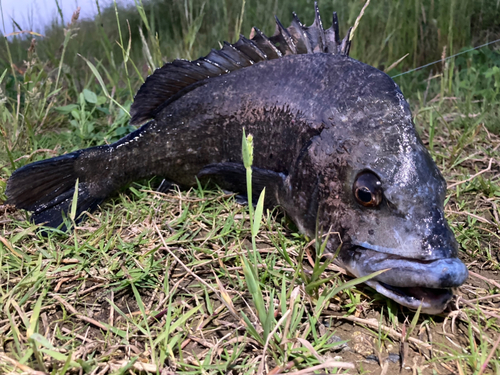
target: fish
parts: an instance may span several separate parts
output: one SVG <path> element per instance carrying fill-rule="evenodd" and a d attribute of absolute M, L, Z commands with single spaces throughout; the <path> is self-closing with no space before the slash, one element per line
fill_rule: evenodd
<path fill-rule="evenodd" d="M 242 129 L 254 138 L 253 183 L 254 200 L 265 187 L 265 206 L 280 206 L 301 232 L 310 237 L 331 231 L 339 233 L 328 237 L 326 252 L 333 254 L 339 249 L 335 262 L 355 277 L 363 277 L 382 270 L 387 270 L 365 282 L 376 291 L 406 307 L 437 315 L 444 311 L 454 292 L 468 278 L 468 269 L 458 257 L 458 244 L 444 214 L 446 182 L 415 129 L 410 108 L 397 84 L 385 73 L 350 57 L 351 28 L 341 40 L 337 14 L 333 13 L 332 26 L 324 30 L 317 3 L 313 25 L 305 27 L 294 12 L 290 26 L 286 29 L 276 16 L 276 32 L 269 38 L 256 27 L 252 40 L 241 36 L 235 44 L 224 42 L 222 48 L 194 61 L 175 60 L 154 71 L 139 89 L 130 110 L 130 125 L 141 126 L 115 143 L 88 148 L 26 165 L 13 172 L 7 183 L 7 204 L 32 212 L 31 221 L 50 227 L 60 227 L 71 208 L 77 180 L 77 216 L 80 220 L 119 188 L 135 180 L 159 176 L 183 188 L 196 185 L 197 181 L 210 181 L 224 189 L 245 194 L 246 175 L 241 152 Z"/>

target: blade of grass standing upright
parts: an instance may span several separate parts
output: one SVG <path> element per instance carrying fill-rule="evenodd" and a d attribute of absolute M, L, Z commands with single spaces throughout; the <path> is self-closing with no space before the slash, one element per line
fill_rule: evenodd
<path fill-rule="evenodd" d="M 265 191 L 265 187 L 261 192 L 255 211 L 252 226 L 252 235 L 253 237 L 257 236 L 258 233 L 261 225 L 263 215 L 264 203 Z"/>
<path fill-rule="evenodd" d="M 75 185 L 72 203 L 71 202 L 70 217 L 71 221 L 74 222 L 76 218 L 77 206 L 78 197 L 79 191 L 79 179 L 77 178 Z"/>
<path fill-rule="evenodd" d="M 128 90 L 129 90 L 130 98 L 133 102 L 134 96 L 134 92 L 133 92 L 128 72 L 128 68 L 127 64 L 129 56 L 130 49 L 130 45 L 126 51 L 123 47 L 123 40 L 120 23 L 119 15 L 116 0 L 113 0 L 115 12 L 118 31 L 119 35 L 120 45 L 122 50 L 123 62 L 123 67 L 124 67 L 127 84 Z"/>
<path fill-rule="evenodd" d="M 114 103 L 121 109 L 130 117 L 129 111 L 128 111 L 117 101 L 110 95 L 102 78 L 96 67 L 95 67 L 93 63 L 92 63 L 83 56 L 79 55 L 87 64 L 98 81 L 105 96 Z"/>

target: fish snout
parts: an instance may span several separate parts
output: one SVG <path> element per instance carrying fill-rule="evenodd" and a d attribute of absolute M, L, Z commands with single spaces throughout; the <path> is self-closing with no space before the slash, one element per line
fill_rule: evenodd
<path fill-rule="evenodd" d="M 364 248 L 358 248 L 351 253 L 350 259 L 342 259 L 353 274 L 359 277 L 365 276 L 371 273 L 386 269 L 386 271 L 372 279 L 397 287 L 420 287 L 438 289 L 458 287 L 464 283 L 468 277 L 468 270 L 464 263 L 456 257 L 432 260 L 423 260 L 396 256 L 392 254 L 388 254 Z"/>
<path fill-rule="evenodd" d="M 444 216 L 444 212 L 438 208 L 434 208 L 428 216 L 427 220 L 423 220 L 424 224 L 422 239 L 422 254 L 426 255 L 424 259 L 430 260 L 437 259 L 458 258 L 458 242 L 457 242 L 453 232 L 449 226 L 447 221 Z"/>
<path fill-rule="evenodd" d="M 390 259 L 372 264 L 372 272 L 382 269 L 391 268 L 375 278 L 378 281 L 397 287 L 421 287 L 439 289 L 458 287 L 464 283 L 468 277 L 468 271 L 466 266 L 457 258 L 450 258 L 446 259 L 441 259 L 430 262 L 422 262 L 404 259 Z"/>

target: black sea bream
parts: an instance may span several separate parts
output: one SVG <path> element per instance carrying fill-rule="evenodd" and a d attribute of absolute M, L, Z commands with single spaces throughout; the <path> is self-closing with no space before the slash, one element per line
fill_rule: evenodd
<path fill-rule="evenodd" d="M 452 296 L 452 288 L 462 285 L 468 276 L 467 268 L 458 258 L 458 245 L 445 219 L 443 209 L 446 183 L 415 130 L 409 106 L 395 82 L 381 71 L 348 57 L 350 43 L 349 34 L 340 41 L 336 13 L 331 28 L 324 30 L 316 7 L 316 19 L 312 26 L 304 27 L 296 16 L 287 29 L 277 19 L 276 34 L 269 38 L 258 30 L 252 41 L 242 37 L 234 44 L 225 43 L 223 48 L 195 61 L 176 60 L 155 71 L 140 88 L 131 109 L 131 124 L 143 126 L 115 143 L 77 151 L 24 166 L 13 173 L 7 184 L 8 203 L 33 212 L 32 221 L 54 227 L 62 225 L 62 212 L 68 213 L 78 178 L 78 214 L 96 209 L 110 194 L 131 181 L 157 175 L 183 187 L 195 186 L 197 177 L 202 180 L 209 179 L 225 189 L 242 193 L 246 191 L 241 152 L 242 127 L 254 137 L 254 191 L 256 195 L 266 186 L 266 205 L 280 205 L 303 233 L 314 237 L 316 230 L 340 232 L 342 244 L 337 262 L 351 274 L 360 277 L 382 269 L 391 269 L 366 283 L 404 306 L 430 313 L 442 312 Z M 338 236 L 331 236 L 326 249 L 333 253 L 340 244 Z"/>

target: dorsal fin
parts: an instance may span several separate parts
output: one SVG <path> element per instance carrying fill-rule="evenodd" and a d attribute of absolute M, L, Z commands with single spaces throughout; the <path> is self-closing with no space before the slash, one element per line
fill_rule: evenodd
<path fill-rule="evenodd" d="M 285 29 L 277 17 L 275 34 L 268 38 L 255 26 L 255 36 L 250 40 L 243 36 L 234 44 L 224 42 L 223 48 L 219 50 L 212 50 L 209 54 L 194 61 L 176 60 L 161 67 L 148 77 L 137 93 L 131 108 L 131 124 L 139 125 L 154 117 L 163 106 L 191 89 L 196 87 L 206 79 L 229 73 L 235 70 L 241 69 L 263 61 L 281 58 L 286 55 L 317 53 L 324 53 L 348 55 L 350 47 L 349 32 L 344 39 L 340 42 L 337 14 L 333 12 L 333 24 L 328 30 L 324 30 L 322 24 L 318 7 L 315 2 L 315 19 L 313 24 L 307 27 L 302 24 L 294 12 L 291 25 Z"/>

